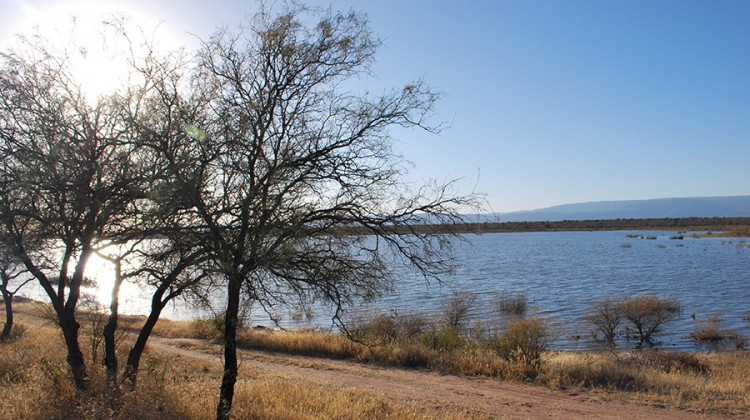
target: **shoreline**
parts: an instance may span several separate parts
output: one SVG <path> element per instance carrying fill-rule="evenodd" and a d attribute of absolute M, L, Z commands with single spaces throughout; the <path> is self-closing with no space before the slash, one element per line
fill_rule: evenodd
<path fill-rule="evenodd" d="M 707 232 L 696 236 L 717 237 L 750 237 L 750 217 L 719 217 L 707 218 L 693 217 L 691 218 L 665 218 L 631 219 L 575 220 L 527 222 L 482 222 L 458 224 L 454 225 L 434 224 L 421 225 L 412 227 L 415 233 L 449 233 L 453 234 L 468 233 L 515 233 L 540 232 L 593 231 L 626 231 L 630 230 L 643 231 Z"/>
<path fill-rule="evenodd" d="M 393 343 L 377 347 L 356 346 L 342 337 L 304 332 L 260 330 L 243 328 L 238 344 L 242 362 L 236 417 L 249 417 L 260 409 L 269 414 L 268 418 L 286 418 L 292 413 L 309 412 L 309 418 L 333 417 L 348 418 L 376 417 L 409 418 L 503 418 L 521 415 L 525 418 L 604 418 L 608 419 L 631 418 L 700 419 L 743 418 L 747 415 L 749 355 L 738 352 L 694 355 L 652 350 L 623 353 L 597 353 L 543 352 L 542 361 L 531 374 L 514 361 L 507 361 L 493 354 L 468 348 L 454 352 L 444 349 L 431 354 L 428 365 L 420 366 L 402 352 L 416 356 L 414 348 Z M 146 353 L 157 375 L 145 372 L 138 383 L 139 392 L 124 395 L 125 418 L 148 418 L 147 413 L 159 412 L 162 417 L 209 418 L 216 401 L 215 391 L 222 369 L 216 329 L 206 336 L 205 325 L 186 322 L 156 326 Z M 62 377 L 49 375 L 50 367 L 63 374 L 66 366 L 55 326 L 36 308 L 29 306 L 18 312 L 26 332 L 4 349 L 11 360 L 23 361 L 9 372 L 34 377 L 34 381 L 4 383 L 0 390 L 6 399 L 12 394 L 11 417 L 50 418 L 77 412 L 94 413 L 106 406 L 96 395 L 79 407 L 70 405 L 71 389 L 52 385 Z M 133 341 L 132 320 L 123 319 L 123 346 Z M 39 342 L 47 349 L 57 349 L 38 361 Z M 91 363 L 94 380 L 102 380 L 101 368 Z M 90 334 L 82 334 L 81 341 L 91 340 Z M 50 404 L 35 404 L 50 397 Z M 344 411 L 349 416 L 333 416 Z M 376 352 L 383 353 L 380 358 L 372 356 Z"/>

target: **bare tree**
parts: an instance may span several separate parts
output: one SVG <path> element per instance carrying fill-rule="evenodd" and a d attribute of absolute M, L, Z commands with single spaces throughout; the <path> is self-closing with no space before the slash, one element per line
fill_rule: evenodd
<path fill-rule="evenodd" d="M 426 223 L 462 223 L 458 211 L 479 204 L 479 195 L 457 196 L 452 191 L 453 183 L 434 183 L 415 189 L 404 183 L 405 162 L 391 150 L 390 128 L 398 126 L 438 131 L 425 123 L 439 97 L 419 81 L 383 95 L 353 94 L 343 88 L 349 79 L 367 74 L 379 41 L 371 35 L 365 19 L 357 14 L 311 13 L 295 5 L 279 14 L 262 11 L 240 32 L 220 31 L 202 45 L 188 90 L 181 61 L 149 54 L 143 62 L 132 56 L 133 79 L 121 90 L 90 105 L 72 73 L 66 51 L 53 50 L 40 38 L 26 38 L 22 49 L 8 51 L 0 57 L 0 151 L 4 161 L 0 175 L 0 216 L 6 245 L 46 292 L 59 320 L 68 351 L 68 360 L 77 389 L 87 389 L 86 367 L 78 343 L 77 305 L 88 257 L 110 243 L 124 251 L 111 254 L 117 274 L 105 337 L 106 361 L 111 381 L 118 370 L 114 356 L 114 332 L 117 327 L 119 285 L 128 277 L 153 287 L 152 310 L 129 356 L 124 376 L 134 385 L 141 353 L 164 305 L 187 292 L 204 297 L 216 272 L 226 286 L 225 365 L 216 417 L 229 417 L 237 374 L 236 336 L 241 295 L 268 310 L 281 303 L 305 304 L 322 299 L 336 306 L 335 321 L 348 303 L 377 296 L 391 285 L 389 266 L 394 259 L 413 265 L 427 278 L 439 276 L 445 267 L 449 242 L 431 230 L 417 227 Z M 308 18 L 319 19 L 313 27 L 301 23 Z"/>
<path fill-rule="evenodd" d="M 21 38 L 20 45 L 0 54 L 0 153 L 4 156 L 2 204 L 0 219 L 7 233 L 7 245 L 46 292 L 57 316 L 68 351 L 68 360 L 77 390 L 86 390 L 88 381 L 85 364 L 78 342 L 79 323 L 76 319 L 76 310 L 87 261 L 98 243 L 108 240 L 110 234 L 123 231 L 111 227 L 130 222 L 130 215 L 143 197 L 140 187 L 144 172 L 141 163 L 136 159 L 138 146 L 126 136 L 125 122 L 116 110 L 119 105 L 103 96 L 95 103 L 89 103 L 70 63 L 71 50 L 57 50 L 49 40 L 37 36 Z M 52 276 L 58 278 L 56 286 L 51 280 Z"/>
<path fill-rule="evenodd" d="M 682 307 L 678 300 L 672 297 L 662 297 L 654 295 L 645 295 L 634 297 L 624 297 L 618 302 L 616 307 L 622 318 L 635 328 L 639 340 L 638 347 L 647 346 L 652 347 L 654 338 L 660 333 L 664 324 L 676 319 L 681 315 Z"/>
<path fill-rule="evenodd" d="M 295 4 L 278 14 L 263 10 L 239 31 L 220 30 L 202 45 L 193 88 L 205 105 L 206 120 L 189 127 L 188 147 L 161 149 L 172 164 L 173 185 L 180 187 L 187 220 L 196 221 L 218 272 L 223 276 L 226 287 L 226 312 L 224 334 L 224 369 L 216 418 L 229 418 L 237 375 L 236 335 L 242 294 L 265 309 L 284 302 L 302 304 L 321 299 L 334 304 L 337 318 L 347 303 L 380 295 L 390 284 L 389 265 L 394 258 L 413 265 L 427 277 L 438 276 L 445 267 L 448 247 L 444 238 L 413 227 L 427 223 L 461 223 L 458 211 L 463 206 L 476 206 L 480 200 L 478 195 L 458 196 L 451 191 L 453 183 L 433 183 L 415 190 L 403 182 L 405 162 L 391 150 L 390 129 L 395 126 L 437 129 L 425 123 L 439 97 L 419 81 L 383 95 L 353 94 L 344 88 L 345 81 L 367 74 L 379 41 L 373 37 L 363 16 L 355 13 L 310 12 Z M 319 19 L 315 25 L 306 26 L 307 19 Z"/>
<path fill-rule="evenodd" d="M 459 291 L 454 290 L 451 295 L 442 302 L 442 321 L 446 327 L 454 330 L 458 333 L 464 333 L 472 311 L 475 307 L 477 300 L 477 296 L 475 293 L 463 290 Z"/>
<path fill-rule="evenodd" d="M 196 126 L 201 124 L 205 102 L 189 92 L 185 55 L 178 51 L 159 53 L 152 44 L 141 42 L 142 55 L 131 57 L 132 69 L 144 83 L 127 93 L 131 96 L 120 100 L 131 137 L 143 147 L 140 159 L 149 164 L 150 176 L 146 193 L 148 204 L 139 215 L 140 234 L 139 245 L 128 263 L 131 267 L 126 276 L 135 280 L 146 290 L 151 290 L 151 304 L 150 311 L 129 354 L 123 377 L 131 389 L 135 387 L 140 359 L 148 339 L 164 308 L 177 297 L 207 303 L 207 297 L 212 288 L 213 271 L 203 241 L 199 219 L 184 210 L 185 203 L 190 201 L 182 184 L 186 180 L 174 176 L 174 171 L 182 165 L 195 164 L 195 160 L 183 159 L 183 154 L 192 154 L 192 142 L 199 134 Z M 119 27 L 124 37 L 129 35 L 127 28 Z M 116 369 L 116 358 L 109 363 Z"/>
<path fill-rule="evenodd" d="M 203 250 L 196 241 L 195 226 L 182 215 L 178 191 L 162 169 L 170 166 L 160 149 L 166 137 L 172 145 L 188 135 L 185 125 L 196 120 L 189 102 L 182 103 L 180 83 L 184 66 L 183 55 L 177 52 L 161 52 L 142 28 L 133 28 L 125 18 L 113 18 L 101 25 L 102 35 L 114 43 L 123 46 L 128 76 L 121 86 L 92 104 L 77 79 L 70 58 L 86 48 L 73 42 L 60 50 L 40 36 L 23 37 L 19 47 L 3 53 L 0 69 L 0 152 L 4 158 L 2 170 L 0 221 L 5 232 L 3 243 L 34 277 L 46 292 L 56 312 L 68 350 L 68 359 L 78 390 L 87 387 L 86 367 L 78 343 L 76 312 L 87 259 L 97 251 L 115 266 L 115 277 L 108 321 L 103 332 L 109 390 L 118 391 L 115 335 L 119 313 L 119 290 L 124 281 L 136 281 L 153 292 L 151 310 L 130 353 L 124 375 L 128 383 L 134 387 L 140 359 L 148 338 L 165 306 L 179 296 L 205 297 L 204 279 L 208 278 Z"/>
<path fill-rule="evenodd" d="M 109 316 L 103 331 L 105 347 L 104 363 L 106 368 L 108 391 L 115 403 L 120 392 L 117 377 L 118 373 L 118 361 L 116 355 L 116 332 L 118 327 L 119 309 L 119 291 L 122 284 L 127 280 L 139 284 L 142 290 L 151 290 L 151 303 L 150 310 L 129 353 L 123 377 L 129 390 L 133 390 L 136 384 L 140 360 L 148 340 L 164 308 L 178 297 L 206 304 L 208 294 L 212 288 L 210 280 L 211 269 L 206 264 L 203 248 L 198 246 L 186 232 L 177 237 L 172 233 L 162 230 L 160 232 L 152 231 L 155 236 L 137 241 L 130 241 L 124 245 L 109 245 L 97 253 L 113 265 L 114 279 L 112 290 Z"/>
<path fill-rule="evenodd" d="M 602 300 L 593 302 L 590 306 L 585 318 L 594 328 L 594 332 L 598 331 L 603 334 L 605 342 L 610 350 L 614 350 L 617 344 L 616 341 L 619 327 L 622 321 L 623 315 L 619 309 L 622 299 L 616 300 L 608 297 Z"/>

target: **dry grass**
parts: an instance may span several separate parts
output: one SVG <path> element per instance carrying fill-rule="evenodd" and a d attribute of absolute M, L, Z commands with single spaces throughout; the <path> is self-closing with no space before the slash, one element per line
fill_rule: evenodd
<path fill-rule="evenodd" d="M 552 353 L 548 356 L 547 373 L 542 380 L 551 387 L 604 390 L 633 401 L 700 412 L 736 415 L 740 414 L 747 415 L 750 404 L 750 355 L 746 353 L 691 354 L 664 352 L 638 352 L 630 354 L 621 354 L 616 357 L 611 354 L 567 353 Z"/>
<path fill-rule="evenodd" d="M 735 237 L 746 238 L 750 237 L 750 225 L 727 225 L 725 226 L 696 226 L 685 229 L 681 229 L 687 231 L 705 231 L 705 234 L 692 235 L 695 237 Z"/>
<path fill-rule="evenodd" d="M 726 414 L 747 414 L 750 406 L 750 354 L 743 352 L 701 354 L 655 351 L 638 351 L 631 353 L 569 353 L 547 352 L 543 354 L 541 365 L 537 371 L 529 372 L 529 366 L 521 361 L 505 360 L 485 346 L 472 344 L 450 351 L 433 350 L 415 341 L 396 340 L 389 344 L 369 347 L 349 342 L 343 336 L 318 333 L 313 331 L 291 332 L 262 330 L 243 333 L 253 338 L 243 344 L 251 347 L 299 354 L 330 355 L 337 358 L 346 357 L 365 362 L 432 369 L 445 373 L 488 376 L 512 380 L 524 380 L 537 374 L 534 383 L 554 388 L 571 388 L 583 391 L 595 390 L 642 403 L 706 412 Z"/>
<path fill-rule="evenodd" d="M 243 330 L 238 334 L 237 341 L 239 347 L 282 352 L 290 354 L 300 354 L 344 359 L 348 358 L 361 359 L 367 351 L 366 347 L 353 342 L 338 334 L 326 334 L 310 330 L 280 331 L 265 329 L 248 328 Z"/>
<path fill-rule="evenodd" d="M 554 388 L 571 388 L 579 390 L 597 390 L 642 403 L 706 412 L 726 414 L 747 414 L 750 406 L 750 354 L 743 352 L 701 354 L 655 351 L 638 351 L 631 353 L 570 353 L 546 352 L 542 357 L 542 363 L 538 371 L 529 372 L 529 367 L 522 362 L 505 360 L 484 346 L 469 345 L 451 352 L 431 350 L 416 342 L 367 347 L 349 342 L 344 337 L 310 331 L 296 332 L 253 330 L 242 335 L 253 338 L 243 343 L 251 347 L 297 354 L 327 355 L 350 358 L 365 362 L 433 369 L 445 373 L 488 376 L 512 380 L 522 380 L 537 374 L 534 383 Z"/>
<path fill-rule="evenodd" d="M 741 226 L 731 227 L 728 231 L 728 235 L 726 236 L 741 237 L 750 237 L 750 226 L 743 225 Z"/>
<path fill-rule="evenodd" d="M 544 352 L 540 366 L 532 375 L 523 363 L 502 358 L 486 346 L 471 342 L 450 350 L 429 347 L 417 340 L 397 339 L 390 343 L 372 346 L 354 343 L 340 335 L 309 331 L 278 331 L 262 329 L 244 329 L 238 337 L 240 346 L 288 353 L 352 359 L 363 362 L 432 369 L 442 372 L 520 380 L 536 376 L 533 383 L 549 387 L 599 392 L 641 403 L 727 415 L 747 415 L 750 404 L 750 352 L 699 354 L 654 351 L 638 351 L 630 353 L 586 353 Z M 138 389 L 124 397 L 121 410 L 115 414 L 109 407 L 102 388 L 104 373 L 99 363 L 88 363 L 92 380 L 92 391 L 85 399 L 77 396 L 68 376 L 61 336 L 56 325 L 43 319 L 26 316 L 22 313 L 16 318 L 25 328 L 23 335 L 14 341 L 0 344 L 0 411 L 3 417 L 32 419 L 63 418 L 111 419 L 213 418 L 220 373 L 218 365 L 202 362 L 187 362 L 150 352 L 144 359 Z M 263 419 L 362 418 L 465 418 L 474 414 L 440 408 L 387 401 L 383 397 L 342 388 L 332 389 L 305 381 L 243 368 L 237 387 L 236 405 L 232 412 L 239 418 Z M 156 333 L 171 337 L 218 337 L 205 323 L 161 321 Z M 18 305 L 21 312 L 43 314 L 44 310 L 37 305 Z M 90 337 L 83 336 L 81 342 L 85 350 Z M 120 345 L 123 360 L 128 343 Z M 143 319 L 133 318 L 130 322 L 139 326 Z"/>
<path fill-rule="evenodd" d="M 18 322 L 26 327 L 23 335 L 14 341 L 0 344 L 0 417 L 19 419 L 66 419 L 70 418 L 93 419 L 214 419 L 221 373 L 218 364 L 176 359 L 150 351 L 142 363 L 141 374 L 136 391 L 124 395 L 119 410 L 114 411 L 104 393 L 104 372 L 100 364 L 87 359 L 92 388 L 86 396 L 77 394 L 69 377 L 62 340 L 56 326 L 43 318 L 18 314 Z M 342 387 L 336 388 L 272 373 L 241 368 L 232 413 L 235 418 L 250 419 L 351 419 L 374 418 L 413 419 L 448 419 L 481 418 L 478 413 L 447 407 L 436 408 L 426 404 L 389 401 L 381 395 L 361 392 Z M 290 334 L 285 341 L 288 348 L 303 350 L 305 341 L 317 342 L 313 333 Z M 167 335 L 179 331 L 194 332 L 192 323 L 165 323 Z M 23 312 L 41 314 L 37 307 L 23 307 Z M 273 335 L 256 331 L 254 338 Z M 82 336 L 81 340 L 83 349 L 90 337 Z"/>

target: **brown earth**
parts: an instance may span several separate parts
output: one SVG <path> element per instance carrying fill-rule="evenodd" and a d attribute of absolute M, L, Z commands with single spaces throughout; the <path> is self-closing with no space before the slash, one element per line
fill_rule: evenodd
<path fill-rule="evenodd" d="M 718 415 L 704 415 L 685 411 L 649 406 L 618 400 L 612 397 L 544 388 L 530 384 L 511 383 L 489 378 L 443 375 L 433 372 L 366 365 L 353 362 L 301 356 L 293 356 L 260 351 L 240 350 L 242 368 L 283 375 L 292 378 L 296 377 L 326 386 L 353 389 L 363 392 L 381 395 L 390 400 L 409 403 L 417 401 L 437 409 L 444 408 L 458 409 L 484 416 L 506 419 L 579 419 L 583 418 L 606 419 L 709 419 L 728 418 Z M 220 347 L 199 340 L 152 337 L 149 341 L 150 348 L 168 357 L 181 358 L 221 366 Z"/>

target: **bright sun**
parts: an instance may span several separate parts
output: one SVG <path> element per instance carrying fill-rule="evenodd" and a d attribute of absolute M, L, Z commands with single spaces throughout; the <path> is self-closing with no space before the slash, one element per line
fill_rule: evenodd
<path fill-rule="evenodd" d="M 32 12 L 26 27 L 38 30 L 40 35 L 59 45 L 54 46 L 69 50 L 69 62 L 71 71 L 89 103 L 93 105 L 102 96 L 122 88 L 128 84 L 128 59 L 130 48 L 122 37 L 116 36 L 113 27 L 104 24 L 104 21 L 110 21 L 116 18 L 125 18 L 129 32 L 134 30 L 137 38 L 145 36 L 151 39 L 157 39 L 161 47 L 175 49 L 177 41 L 155 20 L 127 8 L 110 3 L 66 3 L 58 7 Z M 135 42 L 133 47 L 137 48 L 139 44 Z"/>
<path fill-rule="evenodd" d="M 51 45 L 44 45 L 56 51 L 67 51 L 70 74 L 74 77 L 74 81 L 82 90 L 87 102 L 92 106 L 96 106 L 100 97 L 127 87 L 133 81 L 128 79 L 128 59 L 131 53 L 138 55 L 141 51 L 137 49 L 142 46 L 138 41 L 146 38 L 159 42 L 154 47 L 160 50 L 173 50 L 178 48 L 179 42 L 159 22 L 125 7 L 115 5 L 98 3 L 74 3 L 66 2 L 62 5 L 42 10 L 26 7 L 28 19 L 18 27 L 18 32 L 28 35 L 37 33 Z M 112 264 L 94 254 L 87 264 L 87 276 L 95 279 L 98 286 L 95 291 L 97 301 L 105 305 L 109 305 L 111 289 L 114 282 L 114 270 Z M 102 23 L 113 18 L 125 18 L 128 34 L 133 37 L 133 45 L 127 44 L 122 36 L 116 36 L 113 28 Z M 134 285 L 123 285 L 123 293 L 128 296 L 138 294 L 128 288 L 137 289 Z"/>

